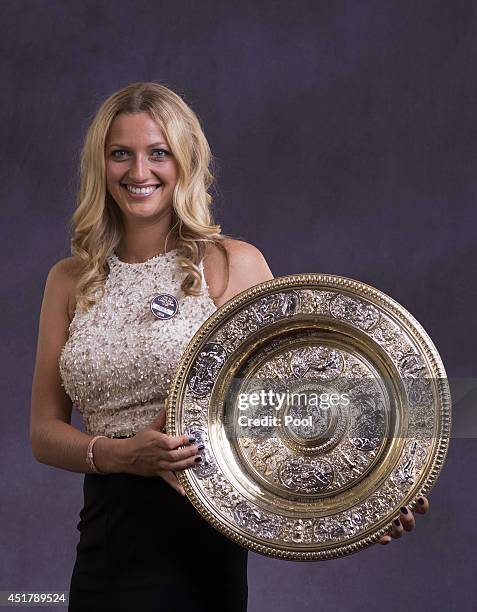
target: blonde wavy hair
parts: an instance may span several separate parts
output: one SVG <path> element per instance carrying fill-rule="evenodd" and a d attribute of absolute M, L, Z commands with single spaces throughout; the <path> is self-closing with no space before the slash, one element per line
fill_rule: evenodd
<path fill-rule="evenodd" d="M 205 255 L 207 243 L 215 243 L 225 256 L 228 270 L 229 260 L 223 241 L 227 236 L 222 234 L 220 225 L 215 224 L 211 210 L 212 198 L 208 191 L 215 179 L 210 169 L 213 160 L 209 145 L 203 132 L 198 117 L 179 95 L 164 85 L 154 82 L 141 82 L 128 85 L 113 94 L 103 102 L 87 130 L 80 160 L 80 182 L 76 209 L 71 219 L 73 230 L 71 241 L 71 252 L 81 260 L 82 264 L 76 288 L 76 300 L 80 310 L 88 310 L 96 301 L 95 293 L 98 288 L 104 288 L 104 282 L 109 272 L 107 258 L 119 244 L 124 229 L 120 209 L 107 190 L 106 177 L 105 145 L 109 129 L 115 117 L 122 113 L 130 114 L 146 112 L 156 121 L 163 132 L 179 167 L 179 176 L 173 193 L 172 210 L 172 224 L 166 239 L 173 234 L 178 251 L 178 263 L 186 275 L 180 286 L 186 295 L 199 295 L 202 290 L 202 279 L 198 265 Z"/>

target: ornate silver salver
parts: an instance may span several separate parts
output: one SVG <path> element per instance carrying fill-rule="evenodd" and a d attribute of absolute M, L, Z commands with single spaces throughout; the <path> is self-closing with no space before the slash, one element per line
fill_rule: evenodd
<path fill-rule="evenodd" d="M 291 560 L 318 560 L 350 554 L 378 541 L 404 504 L 412 510 L 418 497 L 429 492 L 441 471 L 450 437 L 451 401 L 445 370 L 435 346 L 420 325 L 403 307 L 383 293 L 358 281 L 331 275 L 301 274 L 277 278 L 245 291 L 216 311 L 193 336 L 178 366 L 168 394 L 167 432 L 171 435 L 191 434 L 204 446 L 201 464 L 176 474 L 196 509 L 221 533 L 256 552 Z"/>

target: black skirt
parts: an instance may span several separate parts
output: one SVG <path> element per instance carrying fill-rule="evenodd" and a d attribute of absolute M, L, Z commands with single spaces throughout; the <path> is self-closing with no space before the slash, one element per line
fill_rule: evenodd
<path fill-rule="evenodd" d="M 87 610 L 127 612 L 179 612 L 192 610 L 199 612 L 225 610 L 232 612 L 246 612 L 248 595 L 247 572 L 247 550 L 222 535 L 207 523 L 188 500 L 173 489 L 161 477 L 144 477 L 127 474 L 110 474 L 106 475 L 84 474 L 84 506 L 80 512 L 80 520 L 77 527 L 80 533 L 76 559 L 71 579 L 68 611 L 73 612 Z"/>

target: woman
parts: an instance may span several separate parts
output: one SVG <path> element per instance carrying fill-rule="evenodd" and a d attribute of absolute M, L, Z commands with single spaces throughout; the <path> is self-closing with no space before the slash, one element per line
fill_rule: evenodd
<path fill-rule="evenodd" d="M 210 150 L 196 115 L 178 95 L 158 83 L 135 83 L 115 93 L 104 102 L 88 130 L 81 159 L 81 181 L 77 209 L 73 217 L 72 257 L 57 262 L 48 273 L 41 313 L 37 353 L 32 393 L 31 440 L 34 456 L 43 463 L 84 474 L 84 503 L 78 526 L 80 536 L 70 590 L 70 610 L 94 609 L 135 610 L 247 610 L 247 551 L 210 527 L 187 500 L 174 472 L 193 468 L 200 459 L 200 446 L 186 436 L 167 436 L 163 431 L 165 422 L 164 401 L 171 376 L 192 335 L 215 310 L 243 290 L 274 277 L 261 253 L 251 244 L 225 237 L 211 215 L 211 198 L 207 191 L 212 183 Z M 73 403 L 82 413 L 87 433 L 70 426 Z M 394 538 L 413 524 L 410 511 L 400 526 L 392 529 Z"/>

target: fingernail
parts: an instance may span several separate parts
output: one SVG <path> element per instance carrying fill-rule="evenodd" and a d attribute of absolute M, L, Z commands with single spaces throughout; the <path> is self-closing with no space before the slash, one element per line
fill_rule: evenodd
<path fill-rule="evenodd" d="M 402 513 L 406 515 L 407 513 L 408 515 L 408 509 L 405 507 L 401 507 L 400 510 Z"/>
<path fill-rule="evenodd" d="M 189 443 L 194 443 L 196 442 L 196 438 L 195 438 L 191 436 L 190 438 L 189 436 Z"/>
<path fill-rule="evenodd" d="M 202 457 L 199 456 L 197 457 L 193 460 L 197 463 L 201 462 L 202 461 Z"/>
<path fill-rule="evenodd" d="M 399 527 L 400 526 L 400 522 L 399 519 L 395 519 L 394 522 L 395 525 Z"/>
<path fill-rule="evenodd" d="M 198 450 L 203 450 L 205 447 L 206 446 L 202 444 L 198 446 Z"/>
<path fill-rule="evenodd" d="M 424 505 L 425 502 L 423 498 L 421 497 L 419 498 L 417 499 L 419 500 L 417 500 L 420 505 Z"/>

